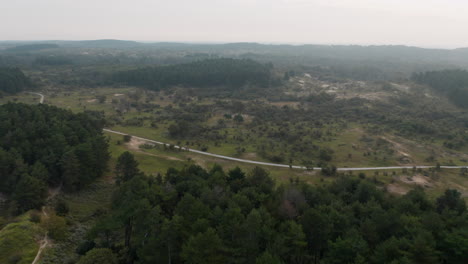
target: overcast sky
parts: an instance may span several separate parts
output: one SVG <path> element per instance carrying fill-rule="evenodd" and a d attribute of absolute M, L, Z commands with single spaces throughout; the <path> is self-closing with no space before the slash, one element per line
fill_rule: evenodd
<path fill-rule="evenodd" d="M 305 43 L 320 44 L 401 44 L 428 47 L 468 47 L 468 0 L 462 0 L 163 0 L 0 0 L 0 40 L 68 40 L 101 39 L 105 38 L 148 41 L 219 42 Z"/>

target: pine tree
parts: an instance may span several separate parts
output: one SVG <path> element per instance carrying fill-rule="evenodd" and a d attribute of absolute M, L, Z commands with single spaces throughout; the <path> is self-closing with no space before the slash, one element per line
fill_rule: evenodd
<path fill-rule="evenodd" d="M 140 171 L 138 168 L 138 163 L 134 158 L 133 154 L 131 154 L 131 153 L 127 151 L 125 152 L 119 156 L 115 170 L 116 174 L 117 184 L 122 184 L 120 183 L 126 182 L 138 175 L 142 173 Z"/>

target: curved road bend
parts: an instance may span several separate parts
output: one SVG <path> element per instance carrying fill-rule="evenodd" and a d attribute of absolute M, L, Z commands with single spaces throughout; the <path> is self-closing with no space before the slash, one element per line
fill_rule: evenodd
<path fill-rule="evenodd" d="M 218 158 L 228 160 L 240 162 L 251 164 L 268 166 L 285 168 L 302 169 L 308 169 L 304 166 L 291 165 L 284 164 L 280 164 L 264 162 L 242 159 L 221 155 L 211 153 L 184 147 L 175 146 L 175 148 L 183 149 L 183 150 L 204 155 Z M 355 171 L 378 170 L 406 169 L 414 169 L 412 168 L 423 169 L 433 168 L 436 166 L 392 166 L 390 167 L 371 167 L 349 168 L 337 168 L 338 171 Z M 166 143 L 140 137 L 131 135 L 133 137 L 137 139 L 155 144 L 162 145 L 170 145 Z M 468 167 L 468 166 L 441 166 L 441 168 L 446 169 L 459 169 Z M 108 129 L 103 129 L 103 131 L 116 134 L 123 135 L 129 135 L 129 134 L 121 132 Z M 32 92 L 28 93 L 39 95 L 40 97 L 40 103 L 42 104 L 44 100 L 44 95 L 40 93 Z M 318 167 L 314 167 L 313 170 L 322 170 Z"/>
<path fill-rule="evenodd" d="M 34 92 L 28 92 L 28 93 L 40 96 L 40 100 L 39 103 L 42 104 L 43 104 L 45 96 L 43 94 Z"/>

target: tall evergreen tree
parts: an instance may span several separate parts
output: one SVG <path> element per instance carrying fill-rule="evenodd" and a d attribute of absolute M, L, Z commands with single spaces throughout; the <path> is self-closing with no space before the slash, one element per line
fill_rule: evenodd
<path fill-rule="evenodd" d="M 26 174 L 24 174 L 21 179 L 16 186 L 15 190 L 13 194 L 13 198 L 18 204 L 18 208 L 20 212 L 23 212 L 32 209 L 38 209 L 44 202 L 47 196 L 47 189 L 44 183 L 38 179 L 37 179 Z"/>
<path fill-rule="evenodd" d="M 130 180 L 141 173 L 139 169 L 138 168 L 138 163 L 130 152 L 126 151 L 118 157 L 117 163 L 115 169 L 117 185 L 122 183 Z"/>

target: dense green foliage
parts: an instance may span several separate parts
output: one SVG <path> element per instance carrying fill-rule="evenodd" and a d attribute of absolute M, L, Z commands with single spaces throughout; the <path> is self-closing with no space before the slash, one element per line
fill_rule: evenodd
<path fill-rule="evenodd" d="M 10 195 L 13 201 L 10 205 L 17 206 L 18 211 L 23 211 L 33 208 L 38 208 L 44 201 L 48 185 L 57 185 L 62 184 L 66 191 L 79 190 L 104 172 L 109 156 L 107 150 L 107 142 L 101 131 L 103 124 L 101 117 L 92 113 L 73 114 L 69 111 L 45 105 L 29 105 L 8 103 L 0 107 L 0 192 Z"/>
<path fill-rule="evenodd" d="M 120 185 L 114 196 L 111 211 L 101 219 L 90 234 L 97 246 L 112 248 L 124 263 L 318 263 L 464 263 L 468 256 L 468 223 L 466 205 L 457 191 L 449 190 L 435 202 L 428 199 L 422 189 L 413 190 L 403 197 L 394 197 L 380 190 L 370 181 L 343 177 L 325 187 L 317 187 L 296 182 L 285 186 L 277 186 L 264 169 L 256 168 L 247 174 L 237 168 L 226 173 L 220 166 L 214 166 L 209 172 L 194 164 L 181 170 L 169 169 L 164 177 L 147 177 L 138 173 Z"/>
<path fill-rule="evenodd" d="M 36 254 L 39 247 L 36 238 L 44 234 L 43 233 L 36 224 L 26 219 L 17 219 L 16 221 L 5 226 L 0 225 L 0 263 L 5 264 L 31 264 Z"/>
<path fill-rule="evenodd" d="M 114 76 L 114 80 L 127 84 L 147 87 L 156 90 L 178 85 L 192 87 L 207 87 L 224 86 L 236 88 L 249 84 L 256 86 L 266 87 L 270 85 L 271 81 L 271 65 L 264 65 L 254 61 L 250 60 L 222 59 L 211 59 L 207 60 L 196 61 L 191 63 L 166 66 L 144 68 L 118 73 Z"/>
<path fill-rule="evenodd" d="M 20 69 L 14 68 L 0 68 L 0 93 L 4 92 L 5 93 L 12 94 L 23 91 L 27 89 L 31 88 L 32 84 L 30 80 L 23 73 Z"/>
<path fill-rule="evenodd" d="M 437 91 L 445 95 L 455 104 L 461 107 L 468 108 L 468 71 L 464 70 L 446 70 L 442 71 L 434 71 L 416 74 L 413 75 L 413 80 L 414 80 L 422 84 L 425 84 L 431 87 Z"/>
<path fill-rule="evenodd" d="M 68 57 L 62 56 L 39 56 L 41 57 L 37 57 L 34 62 L 35 65 L 53 66 L 57 66 L 64 65 L 73 64 L 72 60 Z"/>
<path fill-rule="evenodd" d="M 83 258 L 82 257 L 78 263 L 79 264 L 118 264 L 117 259 L 111 250 L 107 249 L 93 249 L 87 253 Z"/>

